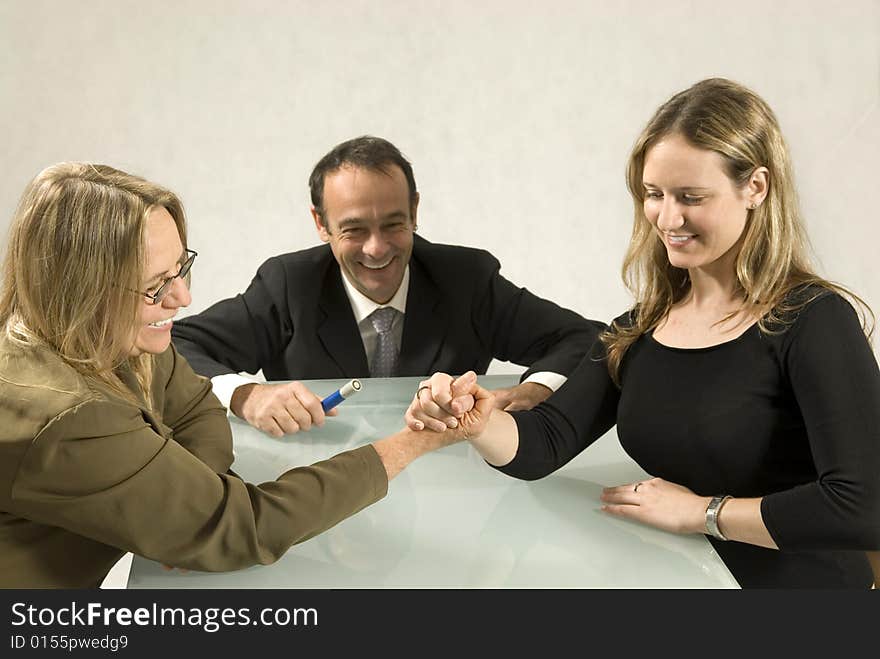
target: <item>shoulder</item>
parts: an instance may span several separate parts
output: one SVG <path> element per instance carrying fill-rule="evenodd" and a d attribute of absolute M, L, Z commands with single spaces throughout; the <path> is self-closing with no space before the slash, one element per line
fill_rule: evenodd
<path fill-rule="evenodd" d="M 831 328 L 842 324 L 849 325 L 854 324 L 859 325 L 858 315 L 852 304 L 835 290 L 819 285 L 808 285 L 795 288 L 787 294 L 783 300 L 768 316 L 768 324 L 787 333 L 794 335 L 806 328 L 826 327 Z"/>
<path fill-rule="evenodd" d="M 323 244 L 310 248 L 273 256 L 264 261 L 258 270 L 258 276 L 268 277 L 281 276 L 285 277 L 309 275 L 314 276 L 324 272 L 328 266 L 335 262 L 329 245 Z"/>
<path fill-rule="evenodd" d="M 826 287 L 814 285 L 793 290 L 764 320 L 764 326 L 770 331 L 765 334 L 770 344 L 775 346 L 785 360 L 813 359 L 820 355 L 838 355 L 839 350 L 862 352 L 866 348 L 870 351 L 868 340 L 864 332 L 862 320 L 851 302 L 836 291 Z"/>
<path fill-rule="evenodd" d="M 4 337 L 0 342 L 0 399 L 3 403 L 0 407 L 0 430 L 3 439 L 26 439 L 34 436 L 44 427 L 54 420 L 86 404 L 107 401 L 108 396 L 95 387 L 48 348 L 19 345 Z"/>
<path fill-rule="evenodd" d="M 492 272 L 500 268 L 500 262 L 489 251 L 478 248 L 430 242 L 419 236 L 415 236 L 413 248 L 413 258 L 430 270 L 453 272 Z"/>

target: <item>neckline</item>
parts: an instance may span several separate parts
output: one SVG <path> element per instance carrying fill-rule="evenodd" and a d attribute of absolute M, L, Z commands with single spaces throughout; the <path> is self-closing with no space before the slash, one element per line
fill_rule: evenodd
<path fill-rule="evenodd" d="M 684 353 L 701 353 L 714 351 L 737 343 L 745 340 L 748 335 L 758 330 L 759 323 L 756 321 L 735 338 L 708 346 L 690 348 L 671 346 L 662 343 L 655 338 L 653 329 L 645 334 L 653 344 L 665 350 Z"/>

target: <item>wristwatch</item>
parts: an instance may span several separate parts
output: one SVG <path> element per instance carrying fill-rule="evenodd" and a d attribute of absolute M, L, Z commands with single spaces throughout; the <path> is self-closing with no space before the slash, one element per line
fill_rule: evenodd
<path fill-rule="evenodd" d="M 722 496 L 716 496 L 711 499 L 706 509 L 706 519 L 705 521 L 706 533 L 720 540 L 724 541 L 728 540 L 719 529 L 718 522 L 718 516 L 724 504 L 733 497 L 727 495 Z"/>

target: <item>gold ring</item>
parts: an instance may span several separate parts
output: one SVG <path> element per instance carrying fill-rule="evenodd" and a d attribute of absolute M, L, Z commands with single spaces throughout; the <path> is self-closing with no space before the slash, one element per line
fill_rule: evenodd
<path fill-rule="evenodd" d="M 642 485 L 642 482 L 640 482 L 636 484 L 635 485 L 633 490 L 635 494 L 636 493 L 638 492 L 638 488 Z"/>

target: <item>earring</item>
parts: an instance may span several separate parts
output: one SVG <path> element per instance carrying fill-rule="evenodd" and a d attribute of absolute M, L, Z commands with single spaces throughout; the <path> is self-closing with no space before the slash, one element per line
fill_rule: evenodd
<path fill-rule="evenodd" d="M 753 203 L 748 206 L 749 211 L 750 210 L 754 210 L 757 208 L 758 204 L 757 203 Z"/>

